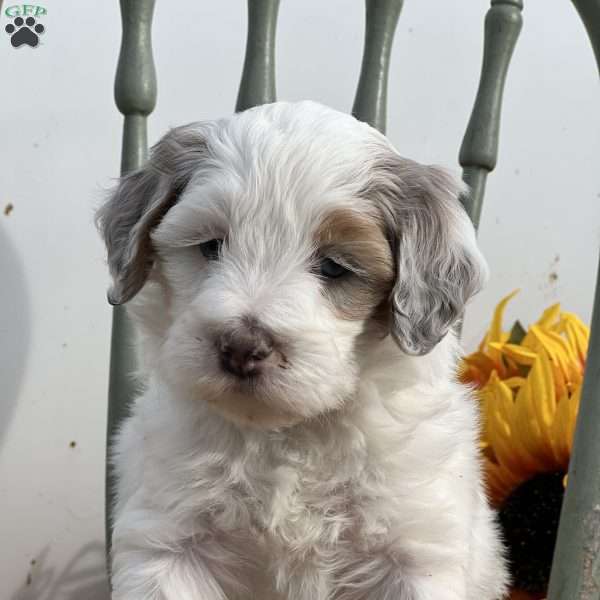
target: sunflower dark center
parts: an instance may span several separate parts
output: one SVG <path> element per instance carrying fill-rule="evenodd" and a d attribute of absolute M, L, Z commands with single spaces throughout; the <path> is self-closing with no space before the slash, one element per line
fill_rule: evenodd
<path fill-rule="evenodd" d="M 517 487 L 501 506 L 499 513 L 499 518 L 507 547 L 514 587 L 533 594 L 546 594 L 564 491 L 563 480 L 565 473 L 561 472 L 539 474 Z"/>

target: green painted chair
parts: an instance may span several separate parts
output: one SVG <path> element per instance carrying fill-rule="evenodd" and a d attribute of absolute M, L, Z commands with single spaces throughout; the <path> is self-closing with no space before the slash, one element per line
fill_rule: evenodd
<path fill-rule="evenodd" d="M 600 600 L 600 286 L 597 282 L 593 313 L 589 354 L 569 473 L 569 482 L 564 499 L 550 584 L 549 600 Z M 485 20 L 485 42 L 480 82 L 472 113 L 459 154 L 464 180 L 470 185 L 470 194 L 462 200 L 476 227 L 479 223 L 487 176 L 496 166 L 503 87 L 509 64 L 522 24 L 523 0 L 493 0 Z M 147 157 L 146 122 L 156 103 L 157 86 L 151 46 L 151 26 L 155 0 L 121 0 L 123 33 L 115 86 L 116 103 L 124 118 L 121 170 L 122 174 L 140 166 Z M 352 112 L 358 118 L 385 132 L 387 80 L 392 42 L 404 0 L 366 0 L 366 28 L 362 65 Z M 275 100 L 275 36 L 279 0 L 248 0 L 248 30 L 245 60 L 236 107 L 237 111 Z M 129 374 L 134 370 L 135 361 L 131 345 L 131 325 L 122 306 L 116 306 L 113 313 L 108 412 L 108 446 L 125 413 L 135 390 Z M 600 0 L 572 0 L 587 30 L 600 70 Z M 110 547 L 114 477 L 108 465 L 106 488 L 106 537 Z"/>

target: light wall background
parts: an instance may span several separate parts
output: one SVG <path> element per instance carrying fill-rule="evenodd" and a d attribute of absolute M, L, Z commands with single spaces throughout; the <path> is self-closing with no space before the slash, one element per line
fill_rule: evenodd
<path fill-rule="evenodd" d="M 121 120 L 113 104 L 112 88 L 120 38 L 118 3 L 46 0 L 45 32 L 40 47 L 13 49 L 5 32 L 6 16 L 0 17 L 0 403 L 0 600 L 100 600 L 107 597 L 103 566 L 103 475 L 110 313 L 104 297 L 108 281 L 102 247 L 92 224 L 93 210 L 118 172 Z M 516 287 L 522 290 L 509 309 L 509 317 L 531 322 L 545 306 L 557 301 L 589 321 L 600 236 L 600 91 L 591 49 L 576 13 L 568 0 L 526 1 L 524 28 L 511 65 L 505 96 L 499 165 L 489 180 L 479 239 L 491 266 L 492 282 L 470 307 L 465 332 L 465 345 L 472 349 L 482 335 L 497 299 Z M 457 166 L 457 153 L 475 94 L 480 65 L 483 19 L 488 2 L 407 0 L 399 23 L 391 68 L 388 135 L 404 155 L 426 162 Z M 170 126 L 230 114 L 236 95 L 245 44 L 245 2 L 237 1 L 158 0 L 155 14 L 154 46 L 159 88 L 158 104 L 148 127 L 151 142 Z M 341 110 L 349 109 L 358 75 L 363 32 L 363 3 L 359 0 L 282 0 L 277 41 L 277 85 L 280 99 L 316 99 Z"/>

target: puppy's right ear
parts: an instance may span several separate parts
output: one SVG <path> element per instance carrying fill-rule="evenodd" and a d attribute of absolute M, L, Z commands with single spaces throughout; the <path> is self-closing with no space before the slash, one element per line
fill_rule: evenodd
<path fill-rule="evenodd" d="M 392 313 L 391 334 L 405 354 L 420 356 L 428 353 L 448 332 L 462 314 L 469 299 L 481 289 L 487 278 L 487 266 L 477 246 L 473 225 L 459 201 L 460 194 L 464 192 L 464 184 L 439 167 L 422 165 L 399 156 L 392 147 L 384 147 L 378 156 L 372 174 L 371 189 L 367 191 L 370 197 L 377 197 L 386 217 L 391 244 L 394 250 L 396 265 L 396 280 L 390 298 Z"/>
<path fill-rule="evenodd" d="M 96 214 L 96 222 L 107 247 L 109 268 L 114 283 L 108 294 L 108 301 L 114 305 L 122 304 L 134 297 L 144 284 L 154 262 L 155 254 L 150 237 L 151 232 L 160 222 L 169 209 L 174 205 L 193 174 L 208 156 L 205 132 L 199 123 L 171 129 L 151 150 L 150 157 L 144 166 L 122 177 L 109 199 Z"/>

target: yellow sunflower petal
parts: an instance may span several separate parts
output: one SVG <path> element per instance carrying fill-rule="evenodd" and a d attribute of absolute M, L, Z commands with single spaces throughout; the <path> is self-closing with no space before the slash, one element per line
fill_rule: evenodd
<path fill-rule="evenodd" d="M 515 405 L 512 417 L 514 452 L 532 473 L 547 470 L 552 467 L 554 460 L 551 447 L 540 426 L 540 422 L 534 402 L 531 383 L 528 378 L 527 383 L 519 389 L 515 399 Z"/>
<path fill-rule="evenodd" d="M 584 334 L 586 338 L 589 337 L 589 327 L 574 313 L 565 310 L 562 314 L 562 318 L 574 326 Z"/>
<path fill-rule="evenodd" d="M 513 408 L 513 394 L 511 390 L 504 381 L 501 380 L 496 371 L 494 371 L 491 375 L 489 383 L 485 389 L 488 401 L 490 402 L 492 407 L 499 412 L 503 420 L 509 425 Z"/>
<path fill-rule="evenodd" d="M 520 290 L 516 289 L 500 301 L 496 307 L 493 316 L 489 331 L 488 340 L 488 344 L 492 342 L 502 342 L 502 323 L 505 309 L 508 303 Z"/>
<path fill-rule="evenodd" d="M 530 400 L 532 408 L 537 420 L 540 434 L 540 439 L 544 445 L 544 452 L 548 453 L 547 459 L 554 455 L 552 452 L 553 448 L 551 436 L 551 428 L 556 412 L 556 394 L 554 382 L 553 369 L 549 358 L 542 352 L 532 367 L 526 385 L 529 385 L 531 394 Z"/>
<path fill-rule="evenodd" d="M 539 327 L 546 328 L 550 326 L 558 320 L 560 316 L 561 312 L 559 302 L 547 308 L 543 313 L 540 319 L 536 323 Z"/>
<path fill-rule="evenodd" d="M 485 384 L 488 380 L 492 371 L 497 367 L 496 363 L 488 356 L 482 352 L 476 352 L 463 358 L 463 364 L 467 366 L 469 370 L 464 372 L 460 378 L 465 382 L 471 382 L 480 385 Z"/>
<path fill-rule="evenodd" d="M 565 395 L 558 400 L 557 408 L 552 426 L 552 441 L 555 457 L 560 469 L 565 470 L 568 466 L 571 447 L 571 440 L 570 423 L 572 408 L 570 405 L 573 401 L 572 397 Z"/>
<path fill-rule="evenodd" d="M 561 347 L 564 352 L 568 358 L 569 361 L 575 362 L 578 358 L 576 352 L 564 337 L 554 331 L 550 330 L 547 333 L 548 337 L 554 341 L 557 346 Z"/>
<path fill-rule="evenodd" d="M 530 327 L 525 336 L 521 342 L 520 346 L 530 350 L 534 352 L 540 352 L 543 348 L 541 344 L 537 338 L 534 334 L 531 327 Z"/>
<path fill-rule="evenodd" d="M 523 464 L 515 454 L 509 427 L 502 420 L 498 412 L 490 411 L 490 444 L 494 450 L 494 457 L 497 463 L 501 465 L 507 469 L 517 477 L 525 477 L 528 471 L 526 465 Z"/>
<path fill-rule="evenodd" d="M 564 324 L 568 341 L 581 362 L 585 364 L 589 340 L 589 329 L 577 316 L 572 313 L 566 312 L 562 314 L 562 320 Z"/>
<path fill-rule="evenodd" d="M 515 344 L 505 344 L 502 348 L 502 352 L 513 359 L 519 364 L 530 366 L 534 363 L 537 357 L 537 354 L 531 350 Z"/>
<path fill-rule="evenodd" d="M 527 378 L 515 376 L 510 378 L 503 380 L 503 383 L 512 389 L 516 389 L 519 388 L 525 384 Z"/>
<path fill-rule="evenodd" d="M 487 347 L 487 345 L 489 341 L 489 331 L 488 331 L 483 338 L 478 347 L 478 351 L 481 353 L 484 353 Z"/>
<path fill-rule="evenodd" d="M 539 326 L 533 325 L 530 329 L 530 331 L 540 344 L 542 349 L 548 354 L 554 365 L 560 369 L 566 382 L 578 382 L 580 378 L 580 370 L 578 366 L 577 360 L 567 342 L 558 334 L 554 332 L 542 330 Z"/>

